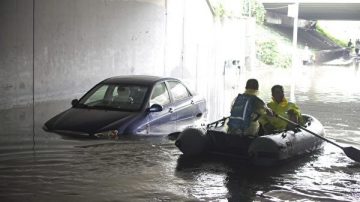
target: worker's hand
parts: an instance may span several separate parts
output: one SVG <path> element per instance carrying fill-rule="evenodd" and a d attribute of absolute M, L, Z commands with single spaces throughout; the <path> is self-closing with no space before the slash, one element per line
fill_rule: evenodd
<path fill-rule="evenodd" d="M 289 119 L 290 120 L 296 123 L 300 122 L 298 120 L 297 114 L 296 116 L 295 110 L 291 109 L 287 111 L 287 112 Z"/>
<path fill-rule="evenodd" d="M 295 110 L 293 109 L 289 109 L 287 112 L 288 115 L 291 116 L 296 115 Z"/>

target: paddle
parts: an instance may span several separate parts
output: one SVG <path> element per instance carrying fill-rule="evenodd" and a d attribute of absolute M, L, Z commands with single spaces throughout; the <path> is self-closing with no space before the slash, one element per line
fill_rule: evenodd
<path fill-rule="evenodd" d="M 317 137 L 338 147 L 342 149 L 347 156 L 351 159 L 357 162 L 360 162 L 360 150 L 359 150 L 355 148 L 350 146 L 351 147 L 343 147 L 339 145 L 334 142 L 333 142 L 328 139 L 324 138 L 324 137 L 319 135 L 292 121 L 281 116 L 277 114 L 275 114 L 275 116 L 285 121 L 294 125 L 295 125 L 303 130 L 308 132 Z"/>

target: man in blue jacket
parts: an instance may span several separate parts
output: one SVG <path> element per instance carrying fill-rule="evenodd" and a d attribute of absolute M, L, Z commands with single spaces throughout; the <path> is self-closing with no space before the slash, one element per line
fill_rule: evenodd
<path fill-rule="evenodd" d="M 232 105 L 231 112 L 228 123 L 227 124 L 228 128 L 227 133 L 239 135 L 250 138 L 255 138 L 258 134 L 260 128 L 260 124 L 258 120 L 261 116 L 268 115 L 272 116 L 272 111 L 266 106 L 265 102 L 258 97 L 258 93 L 259 85 L 257 79 L 249 79 L 246 84 L 245 91 L 243 94 L 239 94 L 234 101 Z"/>

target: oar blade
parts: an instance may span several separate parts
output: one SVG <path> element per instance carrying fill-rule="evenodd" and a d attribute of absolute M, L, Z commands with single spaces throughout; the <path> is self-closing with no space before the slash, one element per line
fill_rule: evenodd
<path fill-rule="evenodd" d="M 360 150 L 357 149 L 353 147 L 343 147 L 343 150 L 346 155 L 353 160 L 357 162 L 360 162 Z"/>

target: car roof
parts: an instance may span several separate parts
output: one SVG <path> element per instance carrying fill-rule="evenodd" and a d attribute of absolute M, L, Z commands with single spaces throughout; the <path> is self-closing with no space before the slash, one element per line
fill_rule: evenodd
<path fill-rule="evenodd" d="M 174 80 L 179 81 L 178 79 L 167 77 L 162 77 L 146 75 L 125 75 L 123 76 L 119 76 L 108 78 L 102 81 L 101 83 L 114 84 L 120 84 L 118 83 L 125 84 L 134 84 L 150 86 L 160 81 L 170 80 Z"/>

